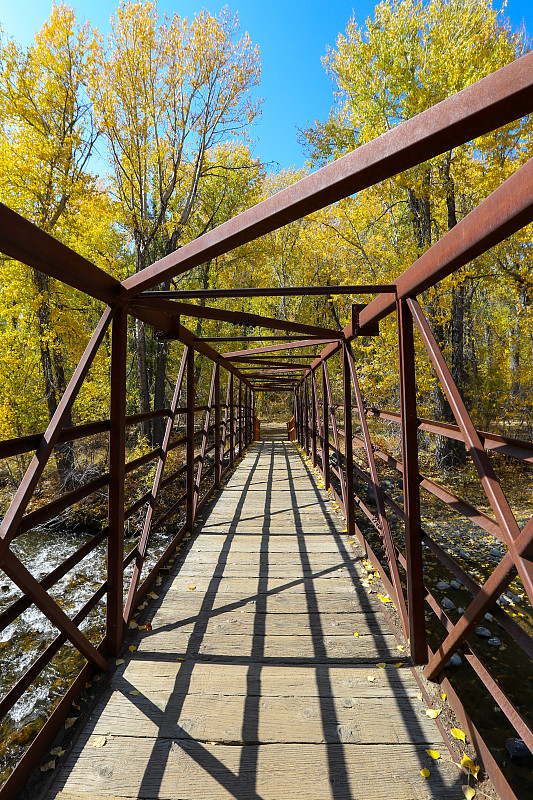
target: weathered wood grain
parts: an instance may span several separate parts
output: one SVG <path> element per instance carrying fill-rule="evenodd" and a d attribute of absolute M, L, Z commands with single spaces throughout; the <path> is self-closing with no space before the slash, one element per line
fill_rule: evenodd
<path fill-rule="evenodd" d="M 152 629 L 133 632 L 134 650 L 116 670 L 109 687 L 102 694 L 46 800 L 370 800 L 455 800 L 460 794 L 460 773 L 450 760 L 434 720 L 428 719 L 406 656 L 381 615 L 374 589 L 361 583 L 361 558 L 344 532 L 345 524 L 294 445 L 280 441 L 254 443 L 211 508 L 205 510 L 195 535 L 184 544 L 168 578 L 163 578 L 150 613 Z M 434 763 L 424 751 L 429 747 L 440 750 L 444 758 Z M 419 774 L 425 765 L 431 768 L 429 780 Z M 105 737 L 104 747 L 92 746 L 100 735 Z"/>
<path fill-rule="evenodd" d="M 429 800 L 432 796 L 444 800 L 457 800 L 461 795 L 461 780 L 456 766 L 446 759 L 431 763 L 431 777 L 424 780 L 419 770 L 430 762 L 422 747 L 414 745 L 352 745 L 348 744 L 314 745 L 285 744 L 241 747 L 165 739 L 111 737 L 104 748 L 96 749 L 82 741 L 77 744 L 73 756 L 79 756 L 78 770 L 62 776 L 58 786 L 60 793 L 49 795 L 60 800 L 100 800 L 114 798 L 149 798 L 153 800 L 236 800 L 370 800 Z"/>

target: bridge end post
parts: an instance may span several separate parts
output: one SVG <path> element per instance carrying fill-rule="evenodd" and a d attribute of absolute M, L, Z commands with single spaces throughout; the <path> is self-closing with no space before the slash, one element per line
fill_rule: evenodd
<path fill-rule="evenodd" d="M 124 517 L 125 447 L 126 383 L 127 339 L 127 313 L 124 308 L 117 308 L 112 322 L 111 345 L 111 370 L 109 456 L 108 529 L 107 561 L 106 649 L 109 656 L 117 656 L 121 649 L 124 635 L 123 604 Z"/>
<path fill-rule="evenodd" d="M 423 577 L 422 536 L 420 515 L 419 474 L 417 434 L 418 426 L 416 403 L 415 358 L 414 352 L 413 321 L 406 300 L 398 299 L 397 306 L 401 424 L 403 482 L 403 495 L 405 518 L 405 538 L 409 632 L 411 656 L 416 664 L 426 664 L 428 656 L 425 625 L 424 606 L 425 591 Z"/>

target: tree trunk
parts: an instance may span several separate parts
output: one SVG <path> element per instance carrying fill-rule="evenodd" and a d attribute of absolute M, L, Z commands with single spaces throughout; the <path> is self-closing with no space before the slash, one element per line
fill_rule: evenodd
<path fill-rule="evenodd" d="M 147 355 L 145 325 L 142 321 L 136 318 L 136 347 L 137 377 L 139 401 L 139 409 L 140 413 L 145 413 L 150 411 L 150 397 L 148 375 Z M 139 272 L 145 267 L 146 261 L 146 251 L 139 245 L 137 245 L 136 271 Z M 151 438 L 151 429 L 150 420 L 140 423 L 140 429 L 143 436 L 150 440 Z"/>
<path fill-rule="evenodd" d="M 466 376 L 464 346 L 465 294 L 464 284 L 453 287 L 451 295 L 451 306 L 449 330 L 449 339 L 451 346 L 451 372 L 453 380 L 460 393 L 464 397 L 466 386 Z M 464 443 L 438 435 L 435 454 L 437 463 L 440 467 L 448 468 L 463 467 L 466 463 L 466 449 Z M 447 156 L 441 170 L 447 210 L 447 226 L 450 231 L 457 223 L 454 180 L 450 175 L 451 151 Z M 445 422 L 456 423 L 455 419 L 448 401 L 439 385 L 434 393 L 436 409 L 438 418 Z M 437 340 L 442 349 L 445 344 L 445 338 L 443 326 L 439 324 Z"/>
<path fill-rule="evenodd" d="M 50 421 L 56 412 L 59 399 L 64 393 L 66 386 L 62 353 L 51 329 L 49 300 L 50 292 L 50 277 L 36 269 L 32 269 L 32 279 L 40 299 L 37 309 L 37 316 L 40 346 L 40 358 L 43 375 L 48 414 Z M 54 455 L 59 479 L 62 487 L 69 490 L 75 487 L 75 463 L 73 442 L 66 442 L 54 448 Z M 70 411 L 65 420 L 65 428 L 73 425 Z M 49 345 L 51 339 L 53 343 L 51 349 Z"/>

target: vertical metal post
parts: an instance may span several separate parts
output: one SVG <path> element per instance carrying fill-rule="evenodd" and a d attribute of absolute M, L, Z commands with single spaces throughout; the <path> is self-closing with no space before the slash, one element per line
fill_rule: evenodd
<path fill-rule="evenodd" d="M 243 437 L 242 414 L 242 381 L 239 377 L 238 391 L 237 396 L 237 409 L 238 417 L 237 415 L 238 433 L 238 456 L 241 457 L 243 449 Z"/>
<path fill-rule="evenodd" d="M 249 393 L 247 385 L 245 385 L 244 392 L 244 447 L 247 447 L 249 443 Z"/>
<path fill-rule="evenodd" d="M 234 388 L 233 373 L 230 373 L 229 380 L 229 418 L 230 422 L 229 426 L 230 434 L 230 467 L 233 469 L 235 457 L 235 432 L 234 409 Z"/>
<path fill-rule="evenodd" d="M 252 405 L 251 409 L 252 421 L 252 436 L 251 441 L 255 441 L 256 434 L 255 431 L 256 408 L 255 394 L 256 393 L 252 391 Z"/>
<path fill-rule="evenodd" d="M 194 524 L 194 485 L 195 481 L 194 470 L 194 448 L 195 396 L 194 365 L 194 350 L 192 346 L 189 346 L 187 356 L 187 377 L 186 420 L 186 524 L 189 531 L 192 531 Z"/>
<path fill-rule="evenodd" d="M 299 420 L 299 441 L 301 446 L 304 447 L 305 436 L 304 429 L 305 419 L 304 421 L 303 404 L 303 387 L 301 386 L 299 387 L 298 398 Z"/>
<path fill-rule="evenodd" d="M 418 424 L 416 406 L 416 391 L 413 322 L 410 310 L 405 300 L 397 300 L 399 354 L 399 370 L 402 446 L 403 484 L 403 495 L 405 518 L 405 536 L 409 632 L 411 656 L 416 664 L 427 663 L 427 649 L 424 610 L 423 557 L 422 556 L 417 435 Z"/>
<path fill-rule="evenodd" d="M 315 400 L 315 377 L 314 372 L 312 369 L 310 374 L 311 388 L 310 396 L 311 410 L 311 458 L 313 467 L 316 467 L 317 463 L 317 459 L 316 455 L 317 451 L 317 418 Z"/>
<path fill-rule="evenodd" d="M 219 488 L 221 483 L 222 461 L 223 455 L 221 449 L 221 416 L 220 393 L 220 368 L 218 362 L 215 367 L 215 393 L 214 398 L 215 412 L 214 427 L 214 449 L 215 457 L 214 480 L 215 487 Z"/>
<path fill-rule="evenodd" d="M 110 404 L 109 467 L 108 515 L 107 578 L 106 649 L 109 656 L 117 656 L 121 649 L 124 633 L 123 608 L 124 513 L 125 443 L 126 386 L 127 336 L 127 314 L 124 308 L 118 308 L 113 318 L 111 340 L 111 381 Z"/>
<path fill-rule="evenodd" d="M 304 410 L 304 440 L 305 450 L 308 455 L 310 453 L 309 418 L 309 410 L 308 393 L 307 376 L 303 383 L 303 390 L 304 394 L 303 398 Z"/>
<path fill-rule="evenodd" d="M 323 474 L 325 489 L 328 490 L 330 486 L 329 469 L 329 427 L 330 423 L 329 418 L 329 412 L 327 388 L 326 365 L 324 361 L 322 364 L 322 383 L 323 405 Z"/>
<path fill-rule="evenodd" d="M 352 397 L 351 395 L 352 387 L 347 345 L 343 344 L 343 394 L 344 416 L 345 451 L 346 483 L 346 496 L 345 507 L 347 530 L 349 537 L 355 536 L 354 488 L 353 436 L 352 421 Z"/>

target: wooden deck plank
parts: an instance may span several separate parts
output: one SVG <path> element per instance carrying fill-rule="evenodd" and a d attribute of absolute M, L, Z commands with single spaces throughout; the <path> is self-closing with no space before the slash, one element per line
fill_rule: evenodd
<path fill-rule="evenodd" d="M 102 694 L 46 800 L 288 800 L 452 800 L 460 796 L 460 774 L 450 760 L 434 720 L 428 719 L 406 656 L 381 615 L 375 592 L 360 581 L 360 559 L 347 540 L 344 523 L 293 444 L 275 440 L 252 445 L 211 508 L 202 515 L 196 534 L 181 549 L 180 557 L 156 593 L 150 629 L 136 632 L 135 649 L 117 669 L 108 689 Z M 424 751 L 430 747 L 439 749 L 444 757 L 434 763 Z M 106 737 L 105 747 L 93 747 L 97 735 Z M 420 776 L 422 767 L 431 767 L 430 779 Z"/>
<path fill-rule="evenodd" d="M 422 749 L 414 745 L 352 745 L 348 744 L 314 745 L 283 744 L 242 748 L 194 741 L 176 741 L 162 738 L 111 737 L 105 748 L 94 749 L 84 739 L 77 744 L 74 755 L 79 756 L 78 769 L 58 782 L 59 793 L 50 796 L 61 800 L 110 800 L 114 798 L 149 798 L 155 800 L 284 800 L 426 800 L 433 796 L 443 800 L 457 800 L 461 793 L 457 767 L 445 758 L 431 764 L 431 777 L 424 780 L 419 770 L 430 761 Z"/>

